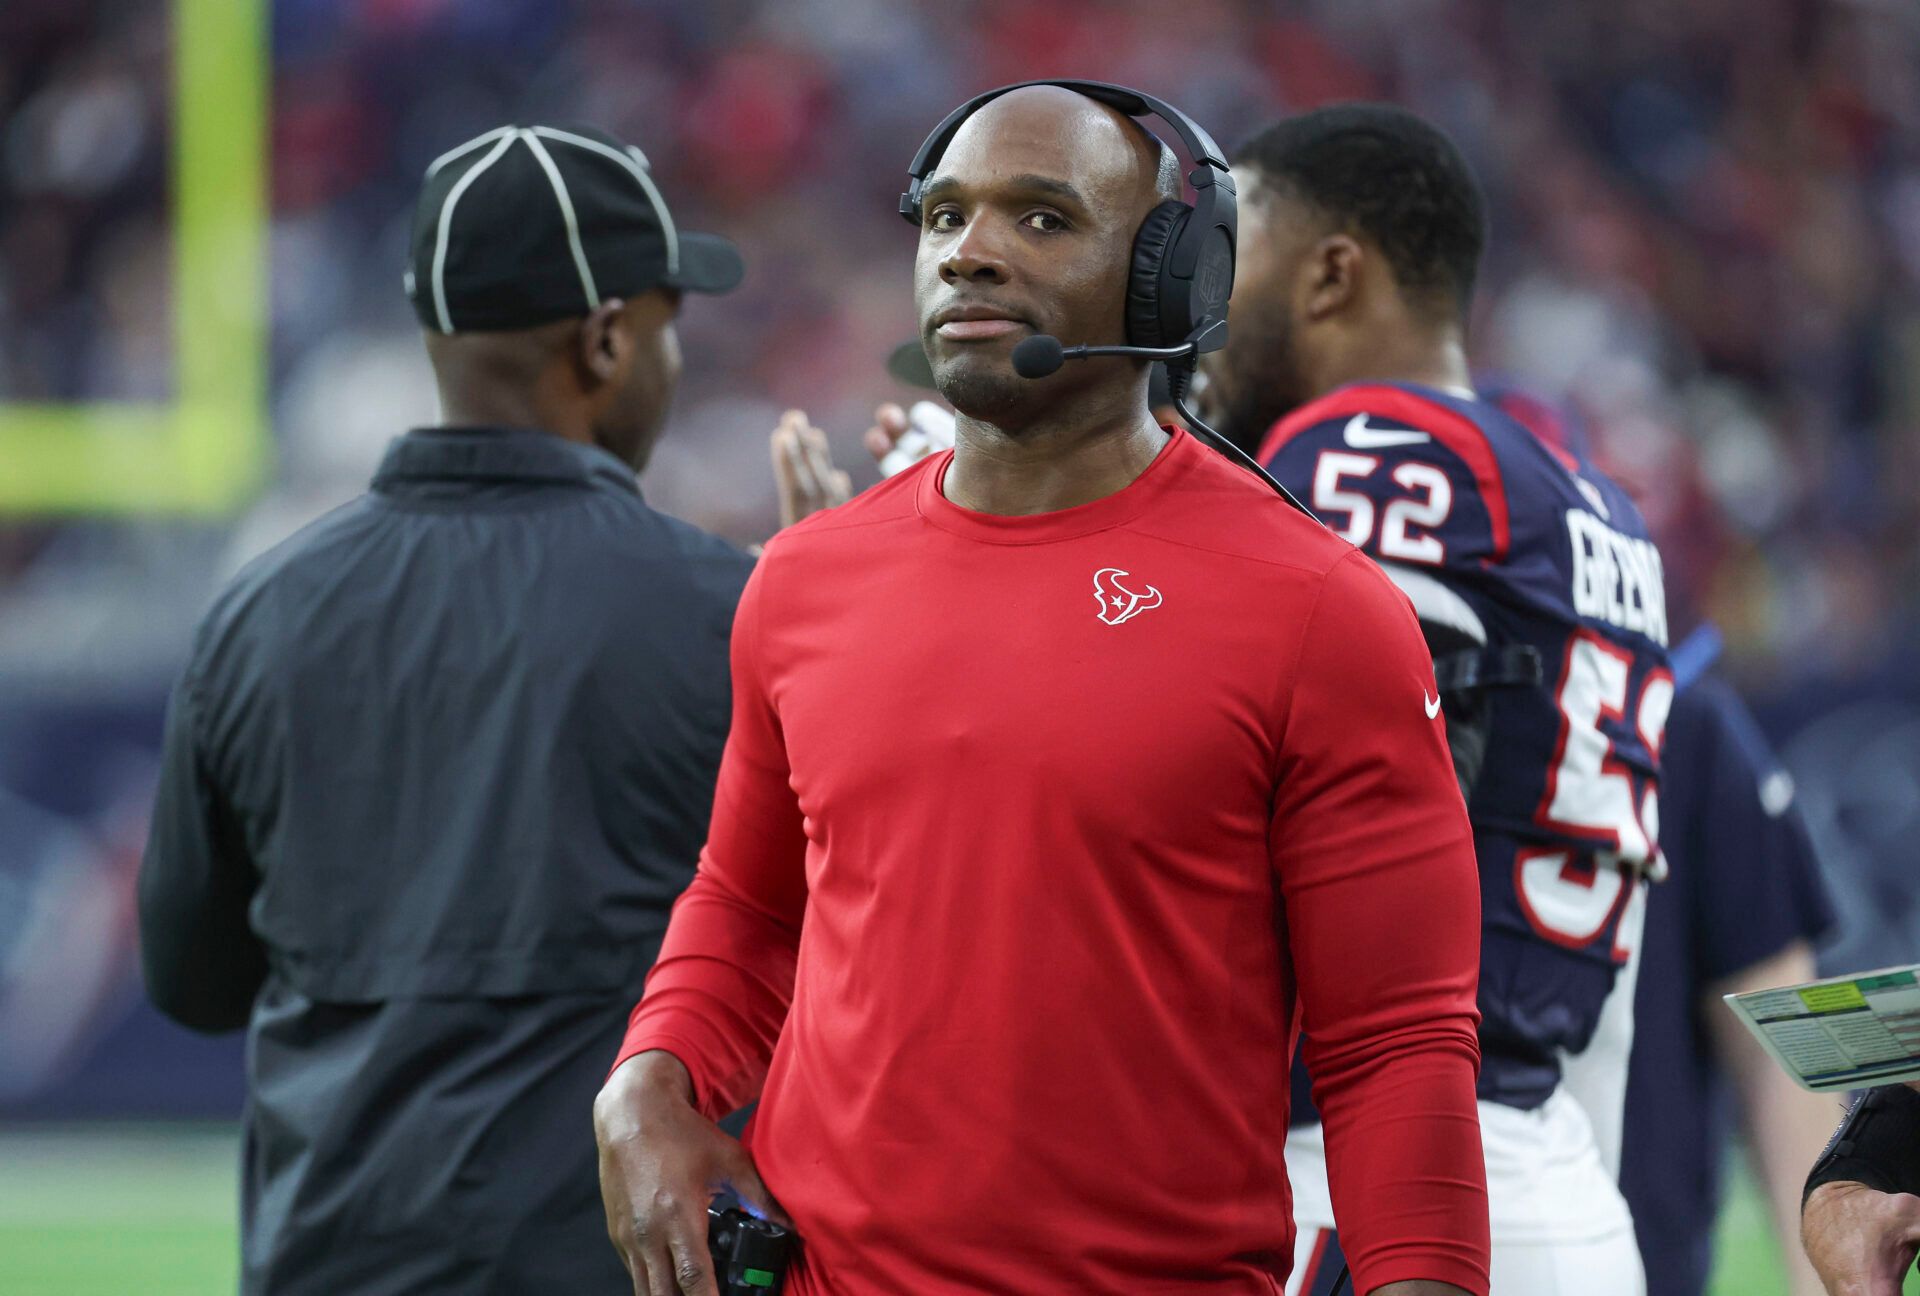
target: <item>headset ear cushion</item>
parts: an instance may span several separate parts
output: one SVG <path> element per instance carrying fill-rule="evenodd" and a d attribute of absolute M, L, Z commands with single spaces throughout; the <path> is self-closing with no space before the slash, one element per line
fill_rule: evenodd
<path fill-rule="evenodd" d="M 1134 240 L 1127 298 L 1127 340 L 1130 345 L 1152 347 L 1172 346 L 1183 342 L 1190 329 L 1184 318 L 1166 318 L 1166 314 L 1185 315 L 1177 287 L 1163 294 L 1163 274 L 1169 251 L 1194 209 L 1182 201 L 1166 200 L 1155 207 L 1145 218 Z"/>

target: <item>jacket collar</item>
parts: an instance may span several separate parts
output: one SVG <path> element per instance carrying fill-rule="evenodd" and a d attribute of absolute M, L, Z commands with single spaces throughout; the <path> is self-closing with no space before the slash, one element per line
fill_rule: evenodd
<path fill-rule="evenodd" d="M 414 429 L 392 441 L 371 483 L 375 491 L 401 489 L 407 484 L 438 481 L 550 483 L 580 485 L 609 484 L 638 493 L 637 475 L 610 452 L 536 430 L 492 427 L 435 427 Z"/>

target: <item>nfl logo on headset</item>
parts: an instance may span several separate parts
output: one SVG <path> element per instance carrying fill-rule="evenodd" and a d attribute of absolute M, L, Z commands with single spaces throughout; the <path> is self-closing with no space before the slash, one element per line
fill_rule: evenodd
<path fill-rule="evenodd" d="M 1208 312 L 1222 304 L 1228 299 L 1231 286 L 1230 263 L 1217 258 L 1203 257 L 1198 267 L 1196 286 L 1199 306 L 1203 312 Z"/>

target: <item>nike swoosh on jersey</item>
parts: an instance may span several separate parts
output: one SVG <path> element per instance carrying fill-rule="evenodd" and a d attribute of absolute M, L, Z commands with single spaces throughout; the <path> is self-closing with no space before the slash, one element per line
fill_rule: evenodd
<path fill-rule="evenodd" d="M 1611 520 L 1611 513 L 1598 487 L 1584 477 L 1574 474 L 1575 485 L 1603 520 Z"/>
<path fill-rule="evenodd" d="M 1428 719 L 1437 718 L 1441 708 L 1441 698 L 1431 696 L 1423 694 L 1425 710 Z"/>
<path fill-rule="evenodd" d="M 1345 426 L 1342 437 L 1350 447 L 1357 449 L 1381 449 L 1420 443 L 1431 440 L 1429 433 L 1407 429 L 1373 429 L 1368 426 L 1369 414 L 1356 414 Z"/>

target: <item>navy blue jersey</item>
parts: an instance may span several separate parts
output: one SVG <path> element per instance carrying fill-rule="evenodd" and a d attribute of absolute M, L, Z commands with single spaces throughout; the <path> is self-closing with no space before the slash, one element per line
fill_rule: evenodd
<path fill-rule="evenodd" d="M 1709 1240 L 1719 1203 L 1719 1172 L 1731 1114 L 1726 1078 L 1715 1063 L 1702 1013 L 1726 1010 L 1709 999 L 1712 984 L 1772 957 L 1797 940 L 1815 941 L 1833 919 L 1807 830 L 1793 803 L 1792 780 L 1776 762 L 1747 711 L 1729 685 L 1710 677 L 1688 688 L 1683 671 L 1667 737 L 1662 836 L 1672 875 L 1649 902 L 1635 1002 L 1635 1032 L 1626 1106 L 1621 1186 L 1632 1210 L 1652 1296 L 1701 1296 L 1710 1268 Z"/>
<path fill-rule="evenodd" d="M 1435 590 L 1496 649 L 1530 645 L 1543 663 L 1538 686 L 1494 689 L 1489 747 L 1469 803 L 1481 873 L 1484 933 L 1480 991 L 1483 1098 L 1529 1109 L 1545 1100 L 1559 1081 L 1561 1054 L 1586 1049 L 1628 950 L 1619 937 L 1637 931 L 1648 877 L 1659 875 L 1657 761 L 1673 692 L 1661 562 L 1638 511 L 1619 487 L 1582 458 L 1549 446 L 1492 404 L 1403 383 L 1345 386 L 1295 412 L 1270 432 L 1260 459 L 1330 526 L 1402 578 L 1424 618 L 1420 589 Z"/>

